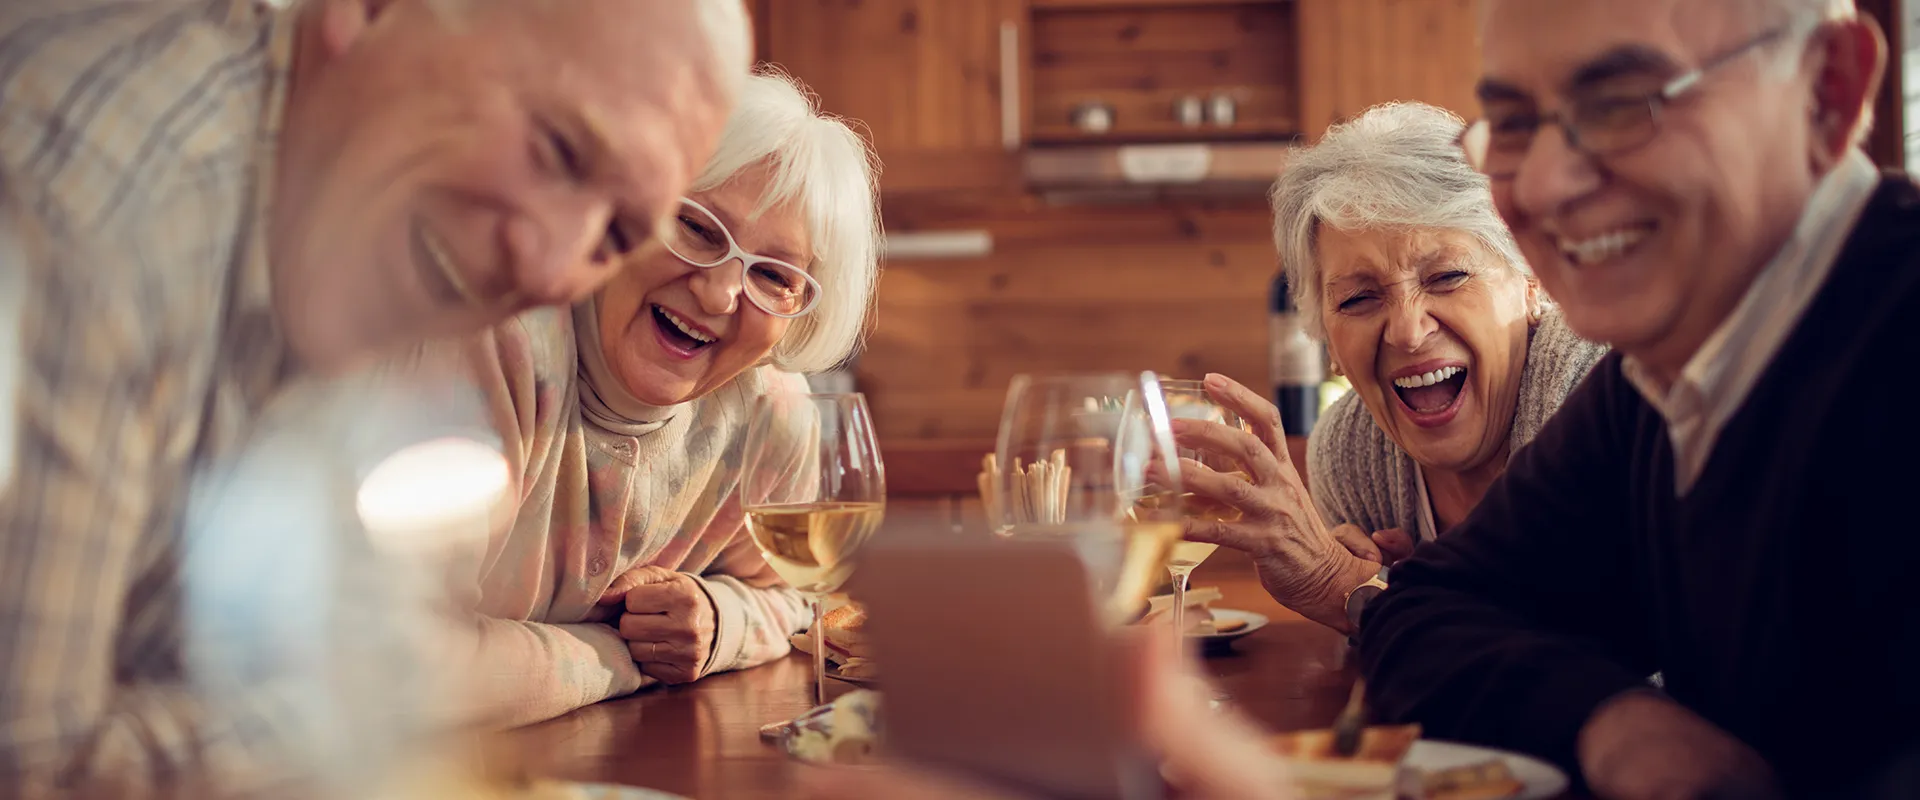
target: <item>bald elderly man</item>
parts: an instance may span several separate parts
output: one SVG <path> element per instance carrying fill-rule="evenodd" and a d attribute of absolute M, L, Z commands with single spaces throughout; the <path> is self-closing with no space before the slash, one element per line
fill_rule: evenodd
<path fill-rule="evenodd" d="M 26 239 L 10 269 L 22 287 L 19 356 L 11 482 L 0 490 L 0 797 L 117 797 L 273 794 L 288 759 L 263 732 L 284 729 L 272 703 L 229 714 L 192 692 L 183 663 L 182 509 L 195 471 L 236 451 L 269 402 L 294 380 L 343 373 L 403 344 L 480 329 L 533 306 L 567 304 L 598 288 L 634 250 L 652 245 L 656 226 L 709 157 L 749 66 L 750 34 L 740 0 L 311 0 L 290 4 L 238 0 L 9 0 L 0 6 L 0 185 Z"/>

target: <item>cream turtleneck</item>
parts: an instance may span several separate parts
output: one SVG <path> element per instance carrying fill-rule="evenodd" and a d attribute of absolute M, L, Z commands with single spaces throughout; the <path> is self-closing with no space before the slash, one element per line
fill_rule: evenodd
<path fill-rule="evenodd" d="M 617 575 L 650 564 L 693 575 L 714 602 L 718 626 L 706 673 L 751 667 L 786 654 L 788 635 L 803 629 L 810 618 L 804 599 L 779 581 L 747 537 L 737 495 L 745 433 L 753 401 L 771 391 L 807 391 L 804 378 L 767 367 L 754 368 L 705 396 L 669 408 L 648 407 L 622 390 L 601 356 L 594 304 L 585 302 L 573 310 L 543 309 L 529 312 L 465 343 L 460 358 L 474 371 L 512 463 L 519 469 L 521 503 L 511 528 L 493 535 L 472 589 L 482 615 L 478 696 L 488 705 L 477 712 L 490 724 L 527 724 L 649 685 L 611 625 L 582 622 Z"/>

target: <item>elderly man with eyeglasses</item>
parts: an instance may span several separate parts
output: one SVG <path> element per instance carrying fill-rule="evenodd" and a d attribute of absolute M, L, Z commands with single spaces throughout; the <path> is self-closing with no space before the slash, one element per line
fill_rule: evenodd
<path fill-rule="evenodd" d="M 1461 138 L 1470 160 L 1491 179 L 1497 203 L 1537 275 L 1576 333 L 1615 348 L 1458 528 L 1394 567 L 1391 587 L 1362 614 L 1360 650 L 1374 708 L 1382 718 L 1423 722 L 1428 736 L 1475 741 L 1538 754 L 1580 774 L 1595 793 L 1610 797 L 1842 795 L 1858 790 L 1920 736 L 1920 607 L 1901 588 L 1920 566 L 1920 540 L 1911 535 L 1911 454 L 1920 448 L 1905 365 L 1920 344 L 1920 190 L 1903 174 L 1878 174 L 1859 148 L 1886 58 L 1883 34 L 1846 0 L 1489 0 L 1483 19 L 1482 117 Z"/>

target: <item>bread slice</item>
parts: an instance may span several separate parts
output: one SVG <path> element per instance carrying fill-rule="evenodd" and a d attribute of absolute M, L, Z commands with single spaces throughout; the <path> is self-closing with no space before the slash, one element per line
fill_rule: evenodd
<path fill-rule="evenodd" d="M 1403 759 L 1420 736 L 1421 728 L 1417 725 L 1374 726 L 1364 729 L 1358 751 L 1349 758 L 1333 753 L 1334 732 L 1328 728 L 1280 734 L 1270 737 L 1269 744 L 1285 761 L 1303 800 L 1393 800 L 1399 784 Z"/>
<path fill-rule="evenodd" d="M 1515 777 L 1505 762 L 1498 759 L 1422 774 L 1419 783 L 1421 800 L 1499 800 L 1518 796 L 1526 786 Z"/>
<path fill-rule="evenodd" d="M 1188 591 L 1186 595 L 1185 612 L 1183 620 L 1187 635 L 1208 635 L 1216 632 L 1215 626 L 1219 622 L 1207 605 L 1222 598 L 1222 592 L 1216 587 L 1200 587 Z M 1138 624 L 1145 625 L 1164 623 L 1172 611 L 1172 594 L 1150 597 L 1148 612 L 1139 620 Z"/>
<path fill-rule="evenodd" d="M 826 642 L 826 658 L 837 665 L 851 660 L 870 658 L 869 646 L 865 630 L 867 618 L 864 608 L 856 603 L 849 603 L 823 613 L 822 624 Z M 813 648 L 812 632 L 810 631 L 790 636 L 790 646 L 811 656 Z"/>

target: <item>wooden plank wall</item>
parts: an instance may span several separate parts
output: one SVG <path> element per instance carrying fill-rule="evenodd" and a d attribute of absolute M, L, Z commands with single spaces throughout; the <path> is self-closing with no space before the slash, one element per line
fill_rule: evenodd
<path fill-rule="evenodd" d="M 1071 124 L 1073 108 L 1087 102 L 1103 103 L 1114 111 L 1116 129 L 1130 136 L 1151 139 L 1210 138 L 1256 136 L 1278 139 L 1299 131 L 1294 5 L 1280 3 L 1198 7 L 1127 8 L 1034 12 L 1032 27 L 1033 140 L 1068 141 L 1102 138 L 1083 134 Z M 1219 91 L 1236 102 L 1236 118 L 1230 127 L 1209 123 L 1195 129 L 1182 126 L 1172 113 L 1176 100 L 1186 95 L 1205 99 Z"/>
<path fill-rule="evenodd" d="M 1478 110 L 1472 91 L 1480 67 L 1476 0 L 1298 0 L 1302 73 L 1302 121 L 1306 134 L 1315 135 L 1331 124 L 1357 114 L 1376 103 L 1414 99 L 1447 108 L 1470 119 Z"/>
<path fill-rule="evenodd" d="M 1266 383 L 1266 300 L 1269 281 L 1276 270 L 1264 205 L 1250 204 L 1047 209 L 1036 202 L 1013 205 L 1016 213 L 973 222 L 996 235 L 996 251 L 983 259 L 890 260 L 882 277 L 877 326 L 859 363 L 858 380 L 872 402 L 880 435 L 886 440 L 990 438 L 995 432 L 1006 386 L 1017 373 L 1086 370 L 1155 370 L 1187 378 L 1220 371 L 1258 388 Z M 939 214 L 902 203 L 890 206 L 890 225 L 910 229 L 922 214 Z"/>

